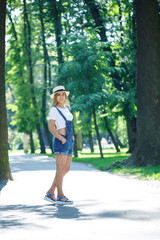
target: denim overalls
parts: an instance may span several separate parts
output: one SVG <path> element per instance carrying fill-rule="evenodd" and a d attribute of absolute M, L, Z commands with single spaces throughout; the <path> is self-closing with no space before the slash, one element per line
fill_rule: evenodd
<path fill-rule="evenodd" d="M 67 143 L 63 144 L 62 143 L 59 139 L 55 138 L 53 146 L 54 152 L 54 154 L 61 154 L 65 155 L 72 156 L 74 142 L 73 139 L 73 124 L 71 120 L 67 120 L 66 118 L 60 110 L 55 106 L 54 106 L 66 122 L 66 125 L 67 135 L 63 135 L 61 134 L 65 139 L 66 137 L 66 142 Z M 67 108 L 69 109 L 68 106 Z"/>

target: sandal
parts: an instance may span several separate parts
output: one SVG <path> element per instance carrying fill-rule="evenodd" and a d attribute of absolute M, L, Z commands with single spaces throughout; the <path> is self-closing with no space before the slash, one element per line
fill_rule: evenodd
<path fill-rule="evenodd" d="M 45 196 L 44 199 L 45 200 L 49 201 L 50 202 L 55 204 L 56 203 L 56 199 L 51 198 L 56 195 L 54 194 L 52 194 L 48 191 Z"/>
<path fill-rule="evenodd" d="M 59 204 L 63 204 L 61 205 L 68 204 L 73 204 L 73 201 L 69 200 L 66 196 L 60 196 L 62 197 L 58 196 L 57 197 L 56 203 Z M 65 200 L 61 200 L 64 198 L 65 198 Z"/>

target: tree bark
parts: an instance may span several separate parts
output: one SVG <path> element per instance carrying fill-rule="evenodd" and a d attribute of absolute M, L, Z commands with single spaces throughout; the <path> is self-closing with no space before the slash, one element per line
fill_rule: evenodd
<path fill-rule="evenodd" d="M 110 136 L 115 147 L 118 153 L 119 151 L 120 153 L 120 148 L 119 150 L 117 142 L 109 126 L 108 122 L 107 117 L 104 117 L 104 120 L 106 128 Z"/>
<path fill-rule="evenodd" d="M 35 149 L 34 144 L 32 131 L 29 132 L 30 140 L 31 153 L 34 153 L 35 151 Z"/>
<path fill-rule="evenodd" d="M 106 31 L 104 26 L 102 17 L 100 15 L 99 9 L 97 5 L 96 6 L 95 1 L 91 0 L 84 0 L 84 1 L 87 5 L 89 8 L 93 18 L 95 22 L 97 28 L 99 28 L 99 34 L 101 38 L 102 43 L 103 42 L 107 42 L 107 40 Z M 110 51 L 110 48 L 109 49 Z"/>
<path fill-rule="evenodd" d="M 61 12 L 59 11 L 58 4 L 56 0 L 52 0 L 52 9 L 54 21 L 55 31 L 56 39 L 57 47 L 58 57 L 58 61 L 59 65 L 64 62 L 63 57 L 61 45 L 62 43 L 60 35 L 62 34 L 61 16 Z"/>
<path fill-rule="evenodd" d="M 73 126 L 74 140 L 74 146 L 73 150 L 74 154 L 74 157 L 78 157 L 78 153 L 77 144 L 77 134 L 75 133 L 74 124 Z"/>
<path fill-rule="evenodd" d="M 51 72 L 51 65 L 49 55 L 47 59 L 48 65 L 48 75 L 49 81 L 48 85 L 50 93 L 51 95 L 53 91 L 52 87 L 52 83 Z"/>
<path fill-rule="evenodd" d="M 7 114 L 6 108 L 5 89 L 5 29 L 6 9 L 6 0 L 1 0 L 0 13 L 0 23 L 1 21 L 0 28 L 0 107 L 0 134 L 1 138 L 0 143 L 0 181 L 4 181 L 9 179 L 12 180 L 12 176 L 10 171 L 8 153 L 8 133 Z"/>
<path fill-rule="evenodd" d="M 94 151 L 94 145 L 93 140 L 92 131 L 89 131 L 88 138 L 89 136 L 89 139 L 90 149 L 93 154 Z"/>
<path fill-rule="evenodd" d="M 136 147 L 130 159 L 134 164 L 139 166 L 156 165 L 160 164 L 160 122 L 160 56 L 160 23 L 158 7 L 158 2 L 155 0 L 136 0 L 136 17 L 137 23 L 138 45 L 138 63 L 137 86 L 137 100 L 138 104 L 137 121 L 137 138 Z"/>
<path fill-rule="evenodd" d="M 51 0 L 52 4 L 52 9 L 51 7 L 54 23 L 55 31 L 57 47 L 58 59 L 59 71 L 60 73 L 61 66 L 64 62 L 64 59 L 61 44 L 62 46 L 61 34 L 62 36 L 62 32 L 61 15 L 61 11 L 62 7 L 61 4 L 61 0 L 59 1 L 55 0 Z M 67 77 L 63 77 L 58 79 L 58 85 L 65 84 L 67 84 Z"/>
<path fill-rule="evenodd" d="M 40 15 L 41 28 L 42 32 L 43 49 L 44 67 L 44 84 L 42 98 L 42 108 L 41 106 L 42 118 L 43 126 L 46 133 L 47 138 L 50 148 L 53 154 L 52 140 L 50 132 L 49 132 L 47 123 L 46 118 L 46 101 L 47 83 L 47 64 L 48 54 L 46 44 L 45 33 L 45 29 L 43 19 L 43 4 L 42 0 L 38 0 Z"/>
<path fill-rule="evenodd" d="M 120 140 L 117 134 L 114 135 L 116 136 L 114 136 L 118 146 L 121 148 L 124 148 L 124 146 Z"/>
<path fill-rule="evenodd" d="M 33 105 L 35 109 L 34 115 L 35 115 L 36 122 L 36 126 L 39 139 L 41 151 L 41 153 L 45 153 L 45 147 L 41 131 L 40 123 L 38 119 L 38 116 L 36 111 L 38 108 L 36 99 L 35 94 L 34 86 L 33 73 L 32 62 L 31 45 L 31 29 L 28 17 L 27 9 L 26 4 L 26 0 L 23 0 L 24 6 L 24 20 L 25 28 L 26 34 L 25 32 L 26 38 L 26 43 L 28 59 L 29 75 L 30 84 L 31 88 L 32 99 Z"/>
<path fill-rule="evenodd" d="M 100 155 L 102 159 L 103 157 L 102 146 L 101 145 L 100 136 L 98 127 L 96 119 L 96 114 L 94 106 L 93 108 L 93 115 L 95 128 L 97 136 L 98 143 L 100 151 Z"/>
<path fill-rule="evenodd" d="M 28 136 L 29 135 L 25 134 L 23 136 L 23 147 L 24 153 L 28 153 Z"/>
<path fill-rule="evenodd" d="M 132 153 L 135 147 L 136 141 L 136 118 L 128 119 L 128 118 L 126 119 L 127 125 L 127 130 L 128 138 L 129 148 L 127 152 L 128 153 Z"/>

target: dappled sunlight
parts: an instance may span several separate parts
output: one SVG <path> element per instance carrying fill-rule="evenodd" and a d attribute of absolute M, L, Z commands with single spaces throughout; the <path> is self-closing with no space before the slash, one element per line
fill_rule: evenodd
<path fill-rule="evenodd" d="M 26 154 L 12 154 L 9 156 L 10 166 L 13 173 L 19 171 L 32 171 L 49 170 L 54 169 L 55 159 L 52 158 L 44 155 L 40 155 Z"/>
<path fill-rule="evenodd" d="M 9 156 L 11 171 L 12 169 L 12 173 L 23 171 L 36 171 L 55 170 L 56 168 L 56 163 L 55 158 L 47 156 L 48 155 L 24 154 L 19 154 L 15 153 L 17 154 L 12 154 Z M 87 170 L 94 171 L 96 170 L 90 167 L 85 164 L 81 163 L 77 169 L 77 165 L 73 162 L 71 166 L 71 170 L 74 171 L 85 171 Z"/>

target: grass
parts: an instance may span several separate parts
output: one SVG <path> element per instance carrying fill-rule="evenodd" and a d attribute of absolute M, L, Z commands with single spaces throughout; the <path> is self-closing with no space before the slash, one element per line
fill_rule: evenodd
<path fill-rule="evenodd" d="M 104 152 L 104 157 L 102 160 L 97 152 L 93 154 L 94 153 L 89 153 L 89 152 L 85 150 L 86 151 L 79 152 L 79 157 L 77 158 L 73 157 L 73 161 L 78 162 L 80 162 L 90 164 L 95 167 L 103 171 L 104 171 L 106 167 L 111 165 L 116 161 L 122 161 L 125 159 L 129 158 L 130 154 L 126 154 L 127 149 L 121 149 L 121 151 L 122 152 L 118 153 L 114 150 L 110 149 L 102 151 Z M 139 179 L 148 180 L 159 180 L 160 182 L 160 166 L 154 166 L 149 167 L 131 167 L 125 168 L 127 167 L 122 168 L 114 167 L 109 170 L 109 172 L 110 172 L 120 175 L 134 176 Z"/>
<path fill-rule="evenodd" d="M 103 152 L 104 158 L 102 159 L 100 158 L 100 154 L 98 152 L 92 153 L 86 150 L 80 151 L 78 155 L 80 156 L 78 157 L 73 157 L 73 161 L 76 162 L 80 162 L 90 164 L 95 167 L 103 171 L 104 171 L 106 167 L 111 165 L 112 164 L 116 161 L 121 161 L 129 157 L 131 155 L 124 153 L 127 151 L 125 151 L 126 149 L 120 152 L 121 153 L 116 153 L 116 151 L 112 149 L 108 149 L 110 150 L 103 150 Z"/>
<path fill-rule="evenodd" d="M 101 159 L 98 150 L 94 153 L 90 153 L 90 151 L 86 149 L 82 150 L 84 151 L 79 151 L 78 156 L 79 157 L 73 157 L 73 161 L 75 162 L 79 162 L 92 165 L 94 167 L 102 171 L 104 171 L 106 167 L 110 166 L 111 165 L 116 161 L 122 161 L 125 159 L 129 158 L 130 154 L 126 154 L 127 150 L 128 149 L 121 149 L 121 152 L 117 153 L 114 149 L 104 149 L 103 151 L 104 157 L 105 158 Z M 115 167 L 112 168 L 108 171 L 119 175 L 121 175 L 134 176 L 139 179 L 148 180 L 156 180 L 160 181 L 160 164 L 159 166 L 141 167 L 130 167 L 126 168 L 126 167 L 121 168 Z M 46 155 L 50 156 L 55 157 L 48 149 Z M 23 152 L 23 150 L 19 150 L 17 151 L 8 151 L 11 152 L 19 152 L 17 153 Z M 40 150 L 36 150 L 36 154 L 40 154 Z"/>
<path fill-rule="evenodd" d="M 160 182 L 160 166 L 155 166 L 153 167 L 134 167 L 119 169 L 113 168 L 111 171 L 116 174 L 129 175 L 133 175 L 140 179 L 147 180 L 159 180 Z"/>

